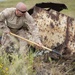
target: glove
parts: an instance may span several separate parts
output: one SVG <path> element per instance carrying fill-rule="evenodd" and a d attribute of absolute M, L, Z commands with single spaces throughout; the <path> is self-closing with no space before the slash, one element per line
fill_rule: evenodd
<path fill-rule="evenodd" d="M 43 45 L 42 43 L 37 43 L 37 45 L 35 45 L 35 48 L 38 49 L 42 49 Z"/>

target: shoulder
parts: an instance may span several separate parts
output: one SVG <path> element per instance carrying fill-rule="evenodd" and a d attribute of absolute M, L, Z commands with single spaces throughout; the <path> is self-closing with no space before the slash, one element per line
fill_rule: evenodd
<path fill-rule="evenodd" d="M 7 11 L 15 11 L 17 9 L 13 7 L 9 8 L 4 9 Z"/>
<path fill-rule="evenodd" d="M 28 21 L 33 22 L 34 22 L 34 20 L 32 16 L 27 12 L 25 13 L 25 17 Z"/>
<path fill-rule="evenodd" d="M 2 12 L 4 16 L 6 16 L 11 15 L 14 11 L 15 13 L 16 8 L 7 8 L 2 11 Z"/>
<path fill-rule="evenodd" d="M 27 11 L 25 14 L 25 17 L 30 17 L 31 16 Z"/>

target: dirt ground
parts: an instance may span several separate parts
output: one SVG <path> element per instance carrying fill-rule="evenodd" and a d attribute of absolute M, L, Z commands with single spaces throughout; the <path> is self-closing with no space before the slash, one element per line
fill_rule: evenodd
<path fill-rule="evenodd" d="M 59 59 L 54 59 L 52 58 L 48 55 L 49 56 L 45 55 L 47 56 L 43 55 L 42 57 L 39 56 L 35 58 L 34 65 L 34 70 L 36 71 L 36 75 L 75 75 L 75 54 L 74 54 L 71 56 L 67 55 Z M 46 59 L 46 57 L 47 57 L 47 58 Z"/>

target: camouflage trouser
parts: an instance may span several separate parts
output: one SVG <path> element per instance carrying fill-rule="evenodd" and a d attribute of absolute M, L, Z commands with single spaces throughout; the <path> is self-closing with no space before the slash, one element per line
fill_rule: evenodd
<path fill-rule="evenodd" d="M 19 53 L 22 54 L 24 53 L 25 55 L 27 53 L 29 49 L 28 44 L 27 42 L 23 40 L 18 38 L 20 47 L 19 49 Z M 18 31 L 18 35 L 27 39 L 28 39 L 28 36 L 27 31 L 25 31 L 22 29 Z"/>
<path fill-rule="evenodd" d="M 8 49 L 6 51 L 10 53 L 13 52 L 18 52 L 20 54 L 26 54 L 27 53 L 29 49 L 28 44 L 27 42 L 21 39 L 15 37 L 9 34 L 4 34 L 2 37 L 2 41 L 1 39 L 2 44 L 2 48 Z M 18 31 L 17 30 L 16 34 L 27 39 L 30 39 L 28 38 L 32 39 L 31 38 L 29 34 L 28 35 L 27 31 L 25 31 L 22 29 Z M 13 46 L 13 47 L 12 48 L 12 46 Z"/>

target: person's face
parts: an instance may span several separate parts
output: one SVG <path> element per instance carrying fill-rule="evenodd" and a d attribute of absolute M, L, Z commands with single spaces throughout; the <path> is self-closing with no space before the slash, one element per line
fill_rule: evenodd
<path fill-rule="evenodd" d="M 22 16 L 26 13 L 26 11 L 22 11 L 17 9 L 16 11 L 16 15 L 21 17 Z"/>

